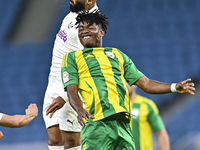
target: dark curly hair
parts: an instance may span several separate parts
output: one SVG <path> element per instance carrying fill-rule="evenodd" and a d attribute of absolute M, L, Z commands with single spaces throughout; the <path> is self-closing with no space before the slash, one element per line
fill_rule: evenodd
<path fill-rule="evenodd" d="M 80 12 L 76 18 L 76 22 L 77 21 L 75 25 L 79 25 L 82 21 L 83 24 L 83 22 L 87 22 L 90 26 L 91 25 L 94 23 L 96 23 L 96 24 L 101 26 L 101 27 L 105 32 L 106 34 L 107 30 L 107 26 L 109 25 L 108 19 L 107 21 L 108 17 L 107 16 L 103 14 L 104 13 L 99 10 L 94 10 L 93 12 L 85 11 Z M 78 29 L 78 26 L 77 27 Z"/>

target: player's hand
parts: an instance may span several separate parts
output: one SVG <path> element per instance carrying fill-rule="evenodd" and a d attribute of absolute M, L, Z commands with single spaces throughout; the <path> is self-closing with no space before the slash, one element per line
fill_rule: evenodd
<path fill-rule="evenodd" d="M 32 116 L 34 119 L 38 116 L 38 108 L 36 104 L 30 104 L 26 110 L 25 109 L 26 115 Z"/>
<path fill-rule="evenodd" d="M 0 140 L 2 140 L 4 136 L 2 132 L 0 130 Z"/>
<path fill-rule="evenodd" d="M 189 93 L 193 95 L 196 94 L 192 91 L 195 91 L 194 85 L 195 87 L 194 83 L 189 82 L 191 81 L 190 77 L 189 79 L 182 81 L 180 81 L 180 82 L 176 84 L 176 90 L 180 93 Z"/>
<path fill-rule="evenodd" d="M 55 112 L 59 109 L 63 107 L 66 102 L 64 101 L 62 97 L 58 96 L 60 97 L 58 97 L 55 99 L 53 101 L 49 106 L 47 109 L 46 114 L 47 116 L 50 112 L 51 114 L 49 117 L 51 118 Z"/>
<path fill-rule="evenodd" d="M 87 125 L 85 121 L 84 120 L 85 118 L 86 122 L 89 118 L 94 119 L 96 118 L 89 113 L 89 112 L 84 109 L 82 109 L 78 111 L 78 116 L 77 116 L 79 124 L 82 126 L 86 126 Z"/>

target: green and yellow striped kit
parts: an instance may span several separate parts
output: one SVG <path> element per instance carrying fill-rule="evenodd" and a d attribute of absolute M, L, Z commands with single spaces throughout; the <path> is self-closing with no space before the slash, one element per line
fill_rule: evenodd
<path fill-rule="evenodd" d="M 64 88 L 71 84 L 77 84 L 81 95 L 83 99 L 83 103 L 85 104 L 85 109 L 91 114 L 95 116 L 95 118 L 93 121 L 99 120 L 120 112 L 129 112 L 130 105 L 128 92 L 126 87 L 125 80 L 126 79 L 130 86 L 139 79 L 143 75 L 135 66 L 128 56 L 127 56 L 118 49 L 114 48 L 106 47 L 108 48 L 86 48 L 82 50 L 71 52 L 67 54 L 63 57 L 62 68 L 62 79 Z"/>
<path fill-rule="evenodd" d="M 153 150 L 152 132 L 154 131 L 156 132 L 164 128 L 164 125 L 162 120 L 159 114 L 157 107 L 153 101 L 145 97 L 138 95 L 137 95 L 135 99 L 132 101 L 131 102 L 131 114 L 136 117 L 132 117 L 131 120 L 131 125 L 133 136 L 135 140 L 136 149 L 139 150 Z"/>

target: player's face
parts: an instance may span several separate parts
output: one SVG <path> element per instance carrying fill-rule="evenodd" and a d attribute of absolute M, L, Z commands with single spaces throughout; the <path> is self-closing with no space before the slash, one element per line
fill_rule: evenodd
<path fill-rule="evenodd" d="M 85 48 L 97 47 L 101 47 L 102 42 L 102 38 L 104 34 L 104 32 L 99 26 L 95 23 L 91 25 L 90 25 L 86 22 L 80 23 L 78 29 L 79 35 L 78 33 L 80 41 Z"/>
<path fill-rule="evenodd" d="M 85 8 L 86 0 L 70 0 L 70 9 L 72 12 L 76 12 L 85 10 Z"/>

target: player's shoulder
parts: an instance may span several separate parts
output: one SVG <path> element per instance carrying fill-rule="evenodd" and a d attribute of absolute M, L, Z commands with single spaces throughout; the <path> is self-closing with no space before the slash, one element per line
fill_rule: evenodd
<path fill-rule="evenodd" d="M 74 57 L 74 56 L 82 54 L 84 49 L 82 49 L 75 51 L 76 50 L 70 51 L 70 52 L 65 55 L 67 56 Z"/>
<path fill-rule="evenodd" d="M 128 57 L 123 51 L 118 48 L 112 47 L 112 51 L 115 52 L 116 52 L 125 58 Z"/>
<path fill-rule="evenodd" d="M 77 13 L 73 13 L 71 12 L 67 14 L 62 21 L 62 25 L 64 25 L 66 27 L 71 28 L 75 25 L 76 21 Z"/>
<path fill-rule="evenodd" d="M 77 13 L 70 12 L 64 17 L 63 22 L 69 21 L 68 22 L 76 20 L 77 14 Z"/>
<path fill-rule="evenodd" d="M 119 49 L 115 47 L 104 47 L 105 51 L 112 51 L 113 53 L 117 53 L 121 55 L 125 54 Z"/>
<path fill-rule="evenodd" d="M 142 96 L 138 94 L 137 93 L 136 99 L 138 102 L 143 103 L 150 104 L 151 105 L 155 105 L 155 103 L 153 102 L 154 101 L 146 97 Z"/>
<path fill-rule="evenodd" d="M 66 58 L 71 57 L 74 55 L 75 51 L 71 51 L 67 53 L 63 56 Z"/>

